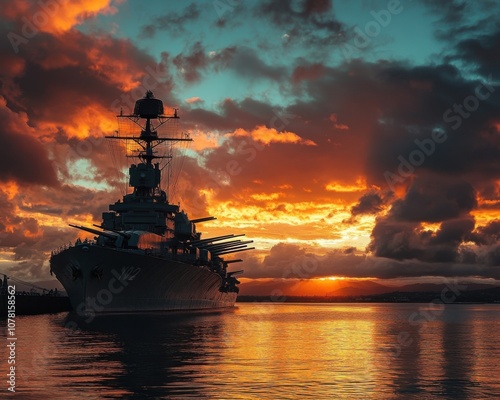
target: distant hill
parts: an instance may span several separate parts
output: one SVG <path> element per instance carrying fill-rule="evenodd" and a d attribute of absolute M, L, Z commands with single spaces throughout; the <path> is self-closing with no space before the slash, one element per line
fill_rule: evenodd
<path fill-rule="evenodd" d="M 440 293 L 448 286 L 444 283 L 435 284 L 431 283 L 421 283 L 405 285 L 398 287 L 390 286 L 386 286 L 376 282 L 363 280 L 325 280 L 318 282 L 318 280 L 307 280 L 300 281 L 283 279 L 279 280 L 254 280 L 242 283 L 240 286 L 240 295 L 245 296 L 274 296 L 279 297 L 284 294 L 286 296 L 309 296 L 313 295 L 327 297 L 365 296 L 386 294 L 395 292 L 410 293 Z M 470 283 L 465 285 L 465 288 L 459 288 L 460 292 L 489 289 L 497 286 L 495 285 Z M 450 281 L 452 285 L 454 281 Z"/>
<path fill-rule="evenodd" d="M 405 285 L 396 289 L 399 291 L 402 292 L 440 292 L 448 286 L 445 283 L 441 284 L 431 284 L 427 283 L 425 284 L 415 284 Z M 461 291 L 468 291 L 485 289 L 489 289 L 494 287 L 497 285 L 483 284 L 468 283 L 463 285 L 467 287 L 463 289 L 458 289 Z M 453 286 L 453 281 L 449 284 Z"/>
<path fill-rule="evenodd" d="M 330 296 L 365 296 L 382 294 L 395 292 L 412 293 L 436 293 L 440 294 L 443 290 L 447 288 L 451 290 L 445 283 L 441 284 L 424 283 L 420 284 L 411 284 L 398 287 L 390 287 L 381 285 L 374 282 L 366 281 L 353 281 L 348 284 L 350 285 L 329 293 Z M 459 292 L 465 292 L 479 290 L 490 289 L 495 287 L 495 285 L 470 283 L 468 284 L 460 284 L 466 287 L 462 288 L 461 286 L 457 288 Z"/>
<path fill-rule="evenodd" d="M 362 295 L 381 294 L 390 292 L 394 291 L 394 288 L 382 285 L 378 283 L 370 281 L 345 281 L 345 286 L 338 289 L 334 291 L 328 293 L 327 296 L 357 296 Z"/>

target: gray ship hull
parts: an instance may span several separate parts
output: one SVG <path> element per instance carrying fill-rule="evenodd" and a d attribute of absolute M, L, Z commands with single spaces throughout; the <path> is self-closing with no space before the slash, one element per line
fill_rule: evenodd
<path fill-rule="evenodd" d="M 222 280 L 221 276 L 203 267 L 196 266 L 176 260 L 168 260 L 132 250 L 111 248 L 102 246 L 82 244 L 66 249 L 51 257 L 51 270 L 62 284 L 67 292 L 74 310 L 81 315 L 91 315 L 103 313 L 187 310 L 198 310 L 233 307 L 238 293 L 220 291 Z"/>

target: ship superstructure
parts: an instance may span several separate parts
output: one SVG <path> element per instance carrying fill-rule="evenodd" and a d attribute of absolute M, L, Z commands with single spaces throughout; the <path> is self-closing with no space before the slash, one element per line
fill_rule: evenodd
<path fill-rule="evenodd" d="M 129 167 L 129 185 L 133 191 L 109 206 L 109 211 L 103 213 L 101 224 L 93 227 L 70 225 L 95 235 L 94 241 L 78 239 L 74 245 L 53 252 L 50 260 L 51 270 L 67 291 L 73 307 L 77 312 L 90 313 L 169 310 L 202 309 L 233 306 L 236 300 L 239 282 L 235 276 L 242 270 L 228 272 L 228 266 L 242 259 L 224 260 L 224 255 L 252 249 L 247 246 L 253 241 L 240 239 L 244 234 L 230 234 L 203 239 L 195 224 L 216 219 L 212 216 L 192 219 L 178 205 L 170 203 L 166 191 L 161 188 L 162 172 L 161 160 L 172 157 L 172 153 L 162 154 L 156 150 L 163 144 L 173 145 L 192 140 L 185 136 L 162 136 L 158 134 L 159 128 L 179 118 L 176 110 L 170 115 L 164 114 L 163 103 L 148 91 L 143 99 L 136 102 L 133 114 L 127 115 L 119 114 L 118 119 L 126 119 L 137 126 L 138 135 L 117 133 L 106 137 L 109 141 L 132 142 L 136 145 L 134 157 L 138 160 Z"/>

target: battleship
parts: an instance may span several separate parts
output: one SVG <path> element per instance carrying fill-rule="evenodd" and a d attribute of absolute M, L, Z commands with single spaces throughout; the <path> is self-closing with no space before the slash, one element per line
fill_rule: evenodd
<path fill-rule="evenodd" d="M 188 310 L 201 310 L 233 307 L 237 298 L 239 281 L 236 277 L 243 270 L 227 271 L 231 265 L 242 259 L 226 259 L 227 255 L 253 249 L 247 246 L 253 241 L 241 239 L 244 234 L 228 234 L 204 239 L 197 230 L 197 224 L 217 219 L 213 216 L 191 219 L 180 206 L 169 201 L 168 184 L 162 183 L 162 175 L 172 164 L 174 146 L 193 140 L 186 135 L 176 132 L 161 136 L 162 129 L 180 118 L 175 108 L 171 114 L 165 115 L 163 103 L 148 90 L 144 98 L 137 100 L 132 114 L 124 115 L 122 111 L 117 117 L 119 121 L 127 122 L 134 129 L 118 129 L 113 136 L 105 136 L 111 143 L 132 144 L 136 147 L 131 151 L 127 144 L 122 146 L 127 156 L 135 158 L 128 171 L 128 189 L 121 200 L 109 205 L 109 211 L 102 212 L 102 223 L 92 227 L 70 224 L 74 228 L 93 234 L 93 239 L 77 239 L 75 243 L 53 251 L 50 260 L 50 272 L 56 276 L 68 294 L 73 309 L 81 315 L 107 313 Z M 168 150 L 164 152 L 159 150 L 162 146 Z"/>

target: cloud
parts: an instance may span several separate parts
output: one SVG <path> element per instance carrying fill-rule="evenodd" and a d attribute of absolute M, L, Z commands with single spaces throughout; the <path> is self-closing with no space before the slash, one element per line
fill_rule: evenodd
<path fill-rule="evenodd" d="M 489 35 L 482 34 L 477 37 L 464 39 L 458 42 L 456 53 L 448 57 L 449 61 L 454 61 L 459 60 L 475 67 L 476 72 L 486 77 L 490 75 L 496 82 L 500 76 L 497 67 L 500 60 L 500 32 L 496 32 Z"/>
<path fill-rule="evenodd" d="M 201 70 L 205 69 L 210 62 L 211 61 L 201 43 L 202 42 L 196 42 L 187 54 L 179 54 L 174 57 L 172 61 L 185 81 L 189 83 L 195 82 L 201 80 Z"/>
<path fill-rule="evenodd" d="M 268 128 L 264 126 L 257 126 L 256 128 L 249 132 L 243 129 L 238 129 L 234 131 L 233 135 L 237 137 L 251 137 L 254 141 L 262 143 L 268 145 L 271 143 L 291 143 L 302 144 L 308 146 L 316 146 L 316 143 L 310 140 L 305 140 L 296 134 L 295 133 L 286 131 L 280 132 L 273 128 Z"/>
<path fill-rule="evenodd" d="M 325 72 L 325 68 L 323 64 L 319 63 L 315 63 L 308 65 L 300 65 L 295 68 L 292 73 L 292 82 L 296 84 L 302 81 L 307 80 L 313 80 L 319 78 L 323 76 Z"/>
<path fill-rule="evenodd" d="M 168 13 L 156 16 L 151 23 L 144 25 L 141 29 L 140 38 L 151 38 L 155 36 L 158 31 L 165 31 L 174 36 L 178 36 L 186 32 L 185 25 L 190 22 L 195 21 L 199 18 L 201 11 L 199 5 L 195 3 L 191 3 L 180 12 L 175 12 L 169 11 Z"/>
<path fill-rule="evenodd" d="M 307 0 L 303 1 L 298 4 L 285 0 L 274 1 L 272 0 L 267 0 L 262 2 L 255 8 L 255 14 L 260 18 L 268 18 L 277 26 L 286 31 L 289 36 L 286 44 L 303 42 L 318 47 L 343 43 L 346 39 L 346 26 L 336 18 L 333 11 L 332 2 L 328 0 Z"/>
<path fill-rule="evenodd" d="M 430 15 L 437 17 L 435 33 L 436 38 L 449 42 L 453 44 L 467 36 L 471 37 L 480 35 L 485 32 L 489 31 L 493 31 L 497 29 L 497 24 L 496 15 L 500 9 L 498 2 L 490 0 L 479 2 L 470 2 L 458 0 L 454 0 L 446 3 L 429 0 L 424 0 L 421 2 L 427 6 Z"/>
<path fill-rule="evenodd" d="M 30 123 L 36 125 L 38 135 L 49 135 L 61 129 L 67 136 L 85 137 L 113 131 L 116 127 L 115 115 L 122 107 L 125 113 L 130 112 L 136 99 L 143 96 L 147 89 L 153 90 L 168 103 L 172 98 L 172 78 L 165 69 L 166 55 L 159 63 L 151 56 L 137 49 L 128 39 L 115 39 L 109 36 L 92 37 L 73 30 L 57 36 L 41 33 L 34 37 L 22 53 L 12 58 L 12 51 L 4 41 L 0 46 L 0 55 L 7 55 L 10 68 L 0 72 L 3 96 L 7 99 L 10 109 L 28 112 Z"/>
<path fill-rule="evenodd" d="M 265 62 L 259 57 L 259 53 L 252 48 L 240 45 L 226 47 L 220 50 L 207 51 L 201 42 L 197 41 L 187 50 L 176 55 L 172 60 L 173 64 L 182 78 L 188 83 L 193 83 L 201 80 L 204 72 L 211 71 L 219 72 L 224 71 L 230 71 L 238 76 L 249 80 L 266 79 L 273 81 L 281 81 L 285 79 L 288 73 L 286 66 L 280 65 L 272 65 Z"/>
<path fill-rule="evenodd" d="M 351 207 L 351 212 L 352 216 L 355 216 L 367 214 L 376 214 L 382 211 L 384 207 L 388 200 L 384 195 L 379 192 L 371 190 L 360 197 L 358 203 Z"/>
<path fill-rule="evenodd" d="M 281 243 L 273 247 L 265 258 L 261 261 L 255 257 L 247 256 L 244 265 L 246 278 L 259 279 L 267 278 L 291 280 L 298 279 L 306 280 L 311 278 L 336 277 L 385 279 L 404 278 L 427 276 L 440 277 L 460 277 L 469 278 L 473 276 L 500 279 L 500 270 L 492 265 L 473 263 L 426 262 L 414 259 L 408 260 L 394 260 L 390 258 L 374 257 L 346 252 L 341 249 L 333 250 L 321 256 L 308 251 L 298 245 Z"/>
<path fill-rule="evenodd" d="M 0 177 L 0 181 L 7 182 L 5 181 L 13 180 L 27 184 L 33 184 L 53 186 L 57 184 L 57 180 L 54 167 L 48 156 L 46 148 L 34 137 L 33 128 L 29 126 L 28 116 L 24 113 L 15 113 L 8 108 L 5 99 L 0 96 L 0 140 L 2 144 L 0 148 L 0 169 L 2 173 Z"/>
<path fill-rule="evenodd" d="M 420 222 L 439 222 L 467 215 L 478 206 L 476 197 L 476 193 L 472 185 L 465 181 L 444 179 L 436 176 L 422 176 L 415 179 L 403 199 L 399 199 L 394 202 L 389 213 L 390 217 L 397 221 Z"/>
<path fill-rule="evenodd" d="M 186 102 L 186 103 L 190 104 L 203 103 L 204 101 L 204 100 L 197 96 L 193 96 L 195 97 L 191 97 L 185 100 Z"/>
<path fill-rule="evenodd" d="M 0 16 L 14 22 L 18 28 L 11 32 L 17 35 L 30 36 L 39 32 L 47 32 L 53 34 L 60 34 L 67 31 L 86 20 L 94 17 L 98 14 L 105 14 L 109 15 L 117 12 L 116 5 L 121 2 L 118 0 L 49 0 L 36 2 L 24 0 L 5 0 L 0 11 Z M 31 35 L 25 35 L 27 31 Z"/>

